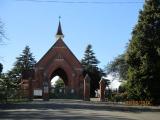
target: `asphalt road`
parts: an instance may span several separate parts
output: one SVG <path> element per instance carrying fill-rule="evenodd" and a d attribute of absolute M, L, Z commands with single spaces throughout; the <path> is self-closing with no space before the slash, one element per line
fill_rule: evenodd
<path fill-rule="evenodd" d="M 44 119 L 44 120 L 48 119 L 53 120 L 51 119 L 62 120 L 90 120 L 88 119 L 95 120 L 160 120 L 160 109 L 147 107 L 130 107 L 123 105 L 116 105 L 104 103 L 101 104 L 97 103 L 85 102 L 77 100 L 54 100 L 46 102 L 42 101 L 35 101 L 27 103 L 11 104 L 3 105 L 5 104 L 0 104 L 0 120 L 24 120 L 35 119 L 33 120 Z"/>

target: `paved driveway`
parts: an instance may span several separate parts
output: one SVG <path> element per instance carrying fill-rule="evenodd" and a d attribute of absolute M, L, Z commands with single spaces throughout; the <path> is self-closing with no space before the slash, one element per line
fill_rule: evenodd
<path fill-rule="evenodd" d="M 66 120 L 90 120 L 88 119 L 95 120 L 160 120 L 160 111 L 159 109 L 141 108 L 135 107 L 131 107 L 120 105 L 103 104 L 99 104 L 74 100 L 55 100 L 47 102 L 41 101 L 34 101 L 29 103 L 13 104 L 4 105 L 0 105 L 0 120 L 18 120 L 27 119 L 25 120 L 32 119 L 47 119 Z"/>

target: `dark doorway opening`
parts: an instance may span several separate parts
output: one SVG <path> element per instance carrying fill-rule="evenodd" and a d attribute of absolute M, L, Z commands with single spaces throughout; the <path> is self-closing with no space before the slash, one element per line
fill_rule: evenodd
<path fill-rule="evenodd" d="M 59 67 L 56 71 L 55 70 L 51 76 L 50 81 L 50 87 L 51 85 L 50 90 L 50 98 L 54 99 L 56 98 L 60 99 L 58 98 L 64 99 L 62 98 L 66 98 L 67 94 L 68 79 L 66 72 L 62 69 L 60 68 Z"/>

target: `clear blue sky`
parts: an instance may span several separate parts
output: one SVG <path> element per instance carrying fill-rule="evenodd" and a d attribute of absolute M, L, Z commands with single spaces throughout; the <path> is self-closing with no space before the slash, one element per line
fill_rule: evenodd
<path fill-rule="evenodd" d="M 6 45 L 0 45 L 0 62 L 2 62 L 4 66 L 4 72 L 12 68 L 13 64 L 16 60 L 15 58 L 20 54 L 26 45 L 29 45 L 37 61 L 42 57 L 55 42 L 55 34 L 57 30 L 58 22 L 58 17 L 61 16 L 62 29 L 65 36 L 64 40 L 65 42 L 79 60 L 83 57 L 84 51 L 88 44 L 92 44 L 95 54 L 101 63 L 100 62 L 100 67 L 104 68 L 108 62 L 112 60 L 118 55 L 122 53 L 125 49 L 126 44 L 131 37 L 131 33 L 133 28 L 137 22 L 138 15 L 139 11 L 143 6 L 143 0 L 88 0 L 87 1 L 118 2 L 142 2 L 140 3 L 135 3 L 131 4 L 127 3 L 121 4 L 122 3 L 99 4 L 72 4 L 64 3 L 42 2 L 35 2 L 12 0 L 0 0 L 0 15 L 1 21 L 5 24 L 5 28 L 6 36 L 10 39 L 5 41 Z M 76 1 L 74 0 L 62 0 L 65 1 Z M 85 1 L 87 0 L 77 0 L 78 1 Z"/>

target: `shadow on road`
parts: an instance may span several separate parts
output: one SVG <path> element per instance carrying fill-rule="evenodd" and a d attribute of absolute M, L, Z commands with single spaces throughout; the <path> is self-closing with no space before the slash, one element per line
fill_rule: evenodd
<path fill-rule="evenodd" d="M 124 106 L 104 104 L 99 104 L 87 102 L 79 101 L 67 101 L 63 100 L 61 101 L 58 100 L 54 101 L 50 101 L 46 102 L 42 101 L 35 101 L 26 103 L 12 104 L 0 104 L 0 119 L 20 120 L 21 119 L 48 119 L 67 120 L 90 120 L 88 119 L 95 120 L 140 120 L 136 117 L 132 116 L 139 115 L 141 112 L 147 114 L 149 114 L 145 112 L 160 112 L 159 109 L 151 109 L 147 108 L 143 109 L 139 108 L 135 108 Z"/>
<path fill-rule="evenodd" d="M 40 101 L 42 102 L 32 102 L 16 104 L 0 104 L 0 110 L 18 109 L 35 109 L 39 110 L 58 109 L 64 110 L 62 109 L 82 109 L 95 110 L 99 111 L 97 110 L 110 111 L 124 111 L 137 113 L 142 112 L 160 112 L 160 109 L 156 109 L 141 107 L 134 107 L 122 105 L 115 105 L 111 104 L 113 105 L 108 104 L 104 105 L 106 104 L 92 104 L 83 102 L 79 102 L 63 101 L 50 101 L 48 102 L 44 101 L 46 102 Z"/>
<path fill-rule="evenodd" d="M 6 111 L 0 112 L 0 116 L 2 120 L 5 119 L 15 120 L 30 119 L 47 119 L 52 120 L 50 119 L 63 120 L 135 120 L 137 119 L 133 119 L 122 116 L 112 115 L 107 115 L 101 114 L 94 112 L 93 113 L 91 112 L 86 111 L 82 112 L 82 109 L 65 109 L 65 108 L 62 110 L 52 110 L 52 111 L 48 109 L 35 111 L 33 110 L 30 111 L 28 108 L 25 112 L 25 110 L 17 111 Z"/>

